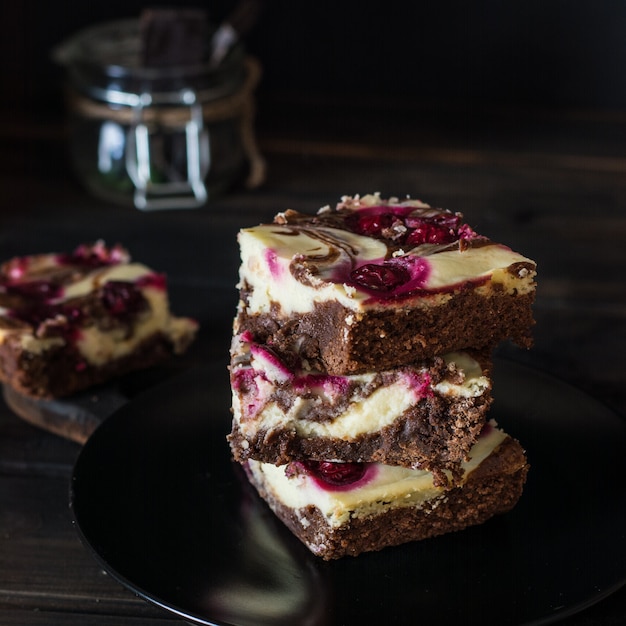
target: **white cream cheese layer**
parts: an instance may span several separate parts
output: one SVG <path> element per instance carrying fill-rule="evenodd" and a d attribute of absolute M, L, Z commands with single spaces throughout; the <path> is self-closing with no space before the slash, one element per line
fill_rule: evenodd
<path fill-rule="evenodd" d="M 142 289 L 142 293 L 149 303 L 150 307 L 149 315 L 141 316 L 134 325 L 132 334 L 127 337 L 125 329 L 116 329 L 106 332 L 102 331 L 95 326 L 89 326 L 81 329 L 80 336 L 76 343 L 77 348 L 86 361 L 93 365 L 99 366 L 116 359 L 122 358 L 133 351 L 143 341 L 157 332 L 166 330 L 169 316 L 167 296 L 164 290 L 146 287 Z"/>
<path fill-rule="evenodd" d="M 496 244 L 475 248 L 469 248 L 463 251 L 453 250 L 437 253 L 427 257 L 431 267 L 431 271 L 425 288 L 435 290 L 444 288 L 471 280 L 480 280 L 490 275 L 492 282 L 499 283 L 509 292 L 516 288 L 519 294 L 528 293 L 534 289 L 532 278 L 526 269 L 519 275 L 514 275 L 505 269 L 516 263 L 529 263 L 528 259 L 504 246 Z"/>
<path fill-rule="evenodd" d="M 331 527 L 339 527 L 351 518 L 367 517 L 398 507 L 422 507 L 426 502 L 445 497 L 445 489 L 433 486 L 433 475 L 429 472 L 379 464 L 373 466 L 373 477 L 363 485 L 358 484 L 354 489 L 342 490 L 327 490 L 321 487 L 308 475 L 301 473 L 288 477 L 285 472 L 285 467 L 249 460 L 249 467 L 257 483 L 261 484 L 275 500 L 294 510 L 302 509 L 308 506 L 313 506 L 320 510 Z M 494 426 L 487 435 L 482 436 L 470 451 L 470 460 L 463 463 L 464 481 L 508 436 Z"/>
<path fill-rule="evenodd" d="M 33 354 L 39 355 L 52 348 L 65 345 L 65 340 L 60 337 L 53 337 L 42 339 L 34 337 L 32 334 L 23 334 L 20 338 L 20 344 L 22 349 Z M 6 332 L 0 329 L 0 345 L 6 336 Z"/>
<path fill-rule="evenodd" d="M 238 239 L 241 253 L 240 286 L 246 283 L 253 289 L 246 307 L 249 314 L 268 313 L 272 303 L 279 303 L 284 314 L 312 312 L 316 303 L 335 301 L 354 311 L 384 305 L 373 301 L 370 294 L 351 285 L 332 281 L 325 266 L 327 259 L 333 258 L 332 271 L 340 273 L 342 264 L 350 268 L 353 258 L 360 265 L 370 262 L 379 262 L 385 257 L 386 247 L 381 241 L 339 229 L 321 228 L 316 231 L 321 235 L 318 239 L 287 225 L 262 225 L 240 231 Z M 506 269 L 515 263 L 533 263 L 529 259 L 499 244 L 489 244 L 474 248 L 447 250 L 422 257 L 428 267 L 428 275 L 422 289 L 433 292 L 423 302 L 424 306 L 440 305 L 451 297 L 447 290 L 470 281 L 497 283 L 510 293 L 528 293 L 534 290 L 534 273 L 525 268 L 516 276 Z M 303 258 L 315 269 L 306 276 L 307 285 L 293 276 L 291 268 L 294 259 L 298 264 Z M 417 255 L 424 246 L 393 257 Z"/>
<path fill-rule="evenodd" d="M 416 402 L 415 396 L 408 391 L 404 385 L 397 383 L 386 387 L 379 388 L 366 399 L 349 404 L 347 410 L 330 422 L 318 422 L 299 418 L 299 413 L 303 412 L 306 404 L 315 401 L 298 397 L 286 414 L 276 402 L 268 402 L 255 420 L 242 419 L 240 399 L 235 392 L 233 399 L 233 409 L 243 435 L 253 435 L 261 428 L 268 431 L 293 429 L 301 437 L 329 437 L 347 440 L 369 432 L 375 432 L 392 423 Z"/>
<path fill-rule="evenodd" d="M 292 275 L 290 266 L 295 256 L 324 258 L 332 254 L 331 246 L 303 233 L 297 233 L 288 226 L 270 225 L 262 225 L 240 231 L 238 238 L 241 255 L 240 278 L 239 288 L 245 282 L 253 288 L 248 307 L 249 313 L 268 313 L 272 303 L 279 303 L 284 314 L 311 312 L 316 304 L 335 300 L 349 308 L 358 309 L 358 302 L 365 294 L 360 294 L 351 286 L 322 279 L 318 276 L 308 276 L 310 285 L 303 284 Z M 370 238 L 352 235 L 353 243 L 358 245 L 359 253 L 364 260 L 375 260 L 384 256 L 386 249 L 385 245 Z M 325 228 L 325 232 L 334 233 L 342 242 L 349 233 Z M 342 263 L 350 263 L 350 259 L 342 259 Z"/>
<path fill-rule="evenodd" d="M 455 383 L 445 379 L 435 385 L 428 386 L 427 370 L 422 371 L 416 368 L 396 377 L 394 382 L 379 387 L 364 398 L 357 396 L 351 399 L 345 410 L 330 421 L 318 421 L 301 417 L 310 413 L 316 402 L 323 401 L 324 387 L 320 385 L 319 396 L 303 397 L 282 374 L 279 381 L 272 378 L 273 369 L 264 367 L 252 355 L 249 368 L 254 375 L 257 396 L 253 401 L 255 406 L 262 407 L 250 420 L 249 409 L 241 403 L 248 402 L 248 398 L 243 399 L 234 384 L 233 389 L 233 413 L 243 435 L 252 437 L 261 429 L 266 431 L 289 430 L 302 437 L 329 437 L 348 441 L 363 434 L 376 432 L 393 423 L 422 398 L 424 393 L 437 394 L 452 398 L 467 398 L 478 397 L 488 391 L 491 385 L 489 378 L 483 374 L 480 364 L 465 353 L 452 353 L 445 356 L 446 363 L 454 365 L 461 381 Z M 295 400 L 286 412 L 277 402 L 271 399 L 279 386 Z M 351 381 L 363 384 L 374 380 L 375 374 L 367 374 L 341 377 L 348 388 Z M 235 338 L 234 349 L 243 349 Z M 232 367 L 234 374 L 240 365 Z"/>
<path fill-rule="evenodd" d="M 464 352 L 453 352 L 443 356 L 446 364 L 455 366 L 456 370 L 460 372 L 463 380 L 460 384 L 444 380 L 436 384 L 433 388 L 436 393 L 445 396 L 454 396 L 467 398 L 478 397 L 490 389 L 491 385 L 489 378 L 483 374 L 480 364 L 468 354 Z"/>
<path fill-rule="evenodd" d="M 97 289 L 107 282 L 112 281 L 122 281 L 133 282 L 142 277 L 153 273 L 151 269 L 140 263 L 131 263 L 127 264 L 115 265 L 108 266 L 95 270 L 74 283 L 64 286 L 63 295 L 54 302 L 62 302 L 74 298 L 84 296 Z"/>

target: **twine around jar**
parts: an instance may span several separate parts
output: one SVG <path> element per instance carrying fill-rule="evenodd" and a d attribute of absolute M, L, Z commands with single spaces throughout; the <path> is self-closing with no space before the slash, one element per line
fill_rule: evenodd
<path fill-rule="evenodd" d="M 254 57 L 247 57 L 244 62 L 246 73 L 246 79 L 239 89 L 233 93 L 201 104 L 203 119 L 207 124 L 239 118 L 239 129 L 243 150 L 250 165 L 250 169 L 244 185 L 249 188 L 256 188 L 264 182 L 266 174 L 266 163 L 259 150 L 254 131 L 255 106 L 254 91 L 261 77 L 261 65 Z M 136 120 L 136 114 L 132 106 L 116 105 L 120 108 L 113 108 L 110 104 L 99 102 L 83 95 L 72 88 L 68 88 L 67 98 L 69 110 L 86 118 L 113 121 L 123 125 L 132 125 Z M 183 128 L 190 119 L 189 106 L 172 106 L 162 107 L 148 106 L 142 110 L 142 122 L 164 128 L 174 129 Z M 198 99 L 202 101 L 202 92 L 197 92 Z"/>

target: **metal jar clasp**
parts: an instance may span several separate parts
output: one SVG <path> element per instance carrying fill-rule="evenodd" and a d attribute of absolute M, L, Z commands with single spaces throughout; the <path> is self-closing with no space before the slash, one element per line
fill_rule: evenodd
<path fill-rule="evenodd" d="M 135 186 L 134 201 L 136 208 L 146 211 L 162 209 L 179 209 L 200 207 L 207 202 L 208 194 L 204 180 L 210 168 L 210 156 L 209 133 L 204 126 L 202 105 L 198 101 L 196 94 L 192 89 L 185 89 L 180 91 L 160 94 L 145 93 L 136 95 L 131 104 L 133 111 L 132 121 L 127 133 L 126 168 L 129 176 Z M 189 115 L 183 126 L 185 141 L 187 179 L 182 181 L 173 181 L 159 182 L 152 179 L 152 134 L 145 113 L 154 105 L 164 105 L 184 107 L 188 110 Z"/>

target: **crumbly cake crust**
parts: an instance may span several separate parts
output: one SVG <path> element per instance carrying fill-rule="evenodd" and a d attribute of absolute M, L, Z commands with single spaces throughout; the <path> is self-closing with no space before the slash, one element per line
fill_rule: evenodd
<path fill-rule="evenodd" d="M 395 508 L 377 516 L 350 519 L 348 523 L 338 528 L 330 527 L 319 510 L 312 506 L 295 511 L 283 505 L 248 473 L 250 481 L 277 516 L 312 552 L 326 560 L 331 560 L 377 550 L 461 530 L 470 526 L 481 524 L 496 515 L 506 513 L 514 507 L 521 495 L 529 467 L 523 450 L 519 443 L 510 436 L 471 473 L 464 484 L 451 490 L 420 508 L 406 507 Z"/>
<path fill-rule="evenodd" d="M 360 316 L 336 302 L 331 302 L 315 305 L 313 312 L 289 316 L 282 315 L 279 305 L 270 313 L 248 315 L 245 305 L 240 308 L 235 324 L 236 332 L 250 331 L 259 343 L 269 344 L 278 355 L 286 359 L 293 354 L 310 363 L 311 367 L 336 375 L 346 375 L 396 367 L 453 351 L 467 348 L 489 350 L 503 340 L 510 339 L 522 347 L 529 348 L 532 344 L 531 330 L 534 323 L 532 308 L 534 293 L 519 295 L 514 298 L 502 291 L 494 291 L 488 296 L 480 295 L 473 290 L 460 290 L 453 293 L 447 303 L 433 307 L 408 308 L 398 307 L 372 311 Z M 242 284 L 241 299 L 244 304 L 249 296 L 249 287 Z"/>

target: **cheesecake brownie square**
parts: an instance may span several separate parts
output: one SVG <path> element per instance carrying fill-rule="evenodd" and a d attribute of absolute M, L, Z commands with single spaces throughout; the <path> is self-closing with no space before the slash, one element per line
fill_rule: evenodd
<path fill-rule="evenodd" d="M 344 198 L 335 208 L 325 207 L 315 215 L 305 215 L 291 210 L 278 214 L 272 223 L 241 230 L 238 237 L 241 255 L 239 288 L 240 298 L 234 333 L 250 331 L 258 342 L 269 345 L 281 358 L 296 354 L 307 367 L 337 376 L 386 369 L 463 349 L 488 349 L 507 339 L 527 348 L 532 344 L 535 262 L 475 232 L 458 213 L 433 208 L 417 200 L 383 199 L 377 194 Z"/>
<path fill-rule="evenodd" d="M 434 474 L 436 485 L 454 484 L 462 475 L 461 466 L 485 424 L 491 397 L 490 363 L 464 352 L 452 353 L 389 370 L 341 376 L 305 370 L 296 358 L 286 361 L 281 359 L 267 346 L 256 343 L 249 332 L 233 337 L 230 372 L 232 393 L 233 425 L 229 440 L 234 458 L 241 462 L 250 458 L 279 465 L 302 459 L 374 462 L 429 470 Z"/>
<path fill-rule="evenodd" d="M 520 498 L 528 471 L 528 464 L 524 451 L 518 442 L 490 423 L 471 451 L 470 458 L 463 466 L 463 481 L 451 490 L 436 486 L 429 472 L 379 464 L 363 464 L 320 462 L 294 462 L 282 467 L 249 459 L 244 466 L 251 483 L 281 521 L 316 555 L 326 560 L 342 558 L 441 535 L 483 523 L 495 516 L 510 511 Z"/>
<path fill-rule="evenodd" d="M 103 241 L 78 246 L 72 253 L 50 253 L 13 258 L 0 265 L 0 380 L 22 395 L 38 398 L 63 397 L 136 369 L 146 368 L 185 351 L 195 338 L 198 326 L 193 319 L 175 316 L 170 313 L 166 277 L 140 263 L 132 262 L 128 251 L 120 246 L 107 247 Z"/>

